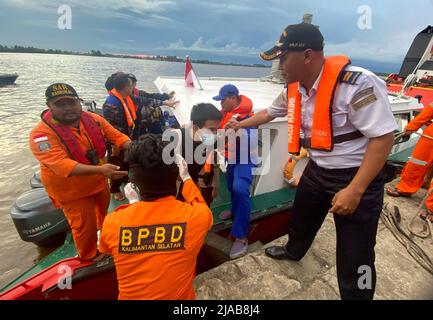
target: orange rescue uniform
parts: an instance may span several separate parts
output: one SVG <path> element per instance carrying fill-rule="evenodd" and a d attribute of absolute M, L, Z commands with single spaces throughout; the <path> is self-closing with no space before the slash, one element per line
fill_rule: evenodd
<path fill-rule="evenodd" d="M 199 190 L 192 180 L 188 178 L 183 185 L 182 192 L 185 202 L 178 201 L 172 196 L 166 197 L 150 202 L 137 202 L 110 214 L 105 219 L 101 235 L 99 251 L 113 255 L 115 261 L 119 290 L 119 300 L 140 300 L 144 299 L 161 300 L 188 300 L 195 299 L 195 294 L 192 282 L 195 278 L 196 260 L 207 233 L 213 223 L 213 217 Z"/>
<path fill-rule="evenodd" d="M 413 152 L 411 157 L 406 164 L 402 172 L 400 181 L 396 186 L 397 189 L 402 192 L 411 194 L 417 192 L 422 185 L 426 174 L 428 170 L 433 164 L 433 140 L 421 136 Z M 408 124 L 405 129 L 412 131 L 416 131 L 424 125 L 433 119 L 433 103 L 423 109 L 423 111 Z M 433 124 L 429 124 L 422 132 L 426 135 L 433 137 Z M 431 211 L 433 211 L 433 194 L 428 197 L 426 204 L 427 208 Z M 433 187 L 433 183 L 430 186 L 431 189 Z"/>
<path fill-rule="evenodd" d="M 41 179 L 49 196 L 56 207 L 62 208 L 70 226 L 79 257 L 83 259 L 89 259 L 95 256 L 97 252 L 97 229 L 101 229 L 103 221 L 109 206 L 110 196 L 107 180 L 103 175 L 77 176 L 69 176 L 78 162 L 72 159 L 64 145 L 60 140 L 58 136 L 48 125 L 41 121 L 32 131 L 30 135 L 30 148 L 35 157 L 40 163 Z M 129 140 L 127 136 L 112 127 L 104 118 L 92 113 L 87 113 L 97 122 L 105 139 L 119 147 Z M 90 140 L 83 124 L 80 121 L 80 129 L 70 127 L 72 132 L 78 141 L 84 153 L 92 148 Z"/>

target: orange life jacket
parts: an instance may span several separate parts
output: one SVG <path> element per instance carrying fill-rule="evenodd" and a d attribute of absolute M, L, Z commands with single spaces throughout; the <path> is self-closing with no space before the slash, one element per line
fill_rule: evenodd
<path fill-rule="evenodd" d="M 63 143 L 72 159 L 83 164 L 90 164 L 79 143 L 72 132 L 69 126 L 60 123 L 54 119 L 50 110 L 45 110 L 41 115 L 42 121 L 48 125 L 57 135 L 62 143 Z M 103 159 L 105 157 L 106 149 L 106 145 L 102 134 L 97 122 L 86 112 L 82 112 L 80 120 L 83 124 L 92 144 L 96 151 L 99 159 Z"/>
<path fill-rule="evenodd" d="M 135 124 L 134 120 L 136 120 L 136 111 L 134 104 L 132 100 L 129 96 L 126 99 L 126 104 L 124 98 L 120 95 L 116 89 L 112 89 L 109 93 L 119 99 L 122 105 L 124 110 L 125 118 L 126 118 L 128 127 L 130 127 L 135 128 Z"/>
<path fill-rule="evenodd" d="M 220 123 L 220 128 L 224 128 L 224 127 L 231 119 L 234 115 L 239 114 L 237 118 L 238 121 L 241 121 L 249 117 L 251 117 L 255 114 L 252 112 L 253 106 L 252 101 L 247 97 L 243 95 L 239 96 L 241 100 L 239 106 L 233 110 L 229 112 L 222 110 L 222 119 Z"/>
<path fill-rule="evenodd" d="M 311 149 L 332 151 L 334 143 L 333 139 L 332 116 L 332 108 L 336 86 L 338 85 L 341 73 L 350 62 L 349 58 L 345 56 L 332 56 L 325 59 L 323 71 L 320 81 L 315 102 L 311 142 Z M 299 154 L 300 148 L 301 108 L 301 97 L 299 91 L 299 82 L 288 84 L 287 93 L 288 127 L 288 152 L 294 154 Z"/>
<path fill-rule="evenodd" d="M 251 100 L 247 97 L 243 95 L 239 95 L 240 99 L 241 99 L 240 103 L 238 107 L 229 112 L 222 110 L 222 119 L 220 123 L 220 128 L 223 129 L 226 124 L 237 114 L 239 114 L 238 115 L 236 119 L 238 121 L 246 120 L 245 119 L 253 116 L 254 115 L 253 110 L 253 104 Z M 225 148 L 225 156 L 228 160 L 229 154 L 228 150 L 232 149 L 233 146 L 229 146 L 227 142 Z"/>

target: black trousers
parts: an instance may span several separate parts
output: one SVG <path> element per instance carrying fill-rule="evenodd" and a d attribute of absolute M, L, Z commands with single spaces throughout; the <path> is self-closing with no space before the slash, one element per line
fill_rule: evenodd
<path fill-rule="evenodd" d="M 378 223 L 383 204 L 384 184 L 385 173 L 383 169 L 369 186 L 362 198 L 356 211 L 350 215 L 334 215 L 337 237 L 337 275 L 341 299 L 373 299 L 376 282 L 375 259 L 375 248 Z M 319 167 L 311 159 L 303 174 L 296 193 L 293 210 L 294 217 L 288 231 L 289 240 L 286 246 L 288 254 L 295 260 L 300 260 L 307 253 L 331 206 L 331 201 L 335 193 L 346 187 L 356 174 L 359 168 L 337 169 L 326 169 Z M 364 274 L 367 278 L 360 279 Z"/>

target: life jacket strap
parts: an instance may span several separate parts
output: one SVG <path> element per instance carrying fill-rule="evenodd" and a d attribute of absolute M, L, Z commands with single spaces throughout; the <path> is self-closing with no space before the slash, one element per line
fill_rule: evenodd
<path fill-rule="evenodd" d="M 365 136 L 358 130 L 352 132 L 332 137 L 334 144 L 338 144 L 349 141 L 355 140 Z M 304 139 L 300 139 L 300 143 L 303 148 L 311 148 L 311 138 L 302 138 Z"/>

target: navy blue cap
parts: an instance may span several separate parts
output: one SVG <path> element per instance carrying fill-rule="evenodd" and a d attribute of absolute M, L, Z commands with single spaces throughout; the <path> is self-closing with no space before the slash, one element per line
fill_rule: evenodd
<path fill-rule="evenodd" d="M 217 101 L 221 101 L 225 99 L 230 96 L 239 96 L 239 91 L 237 87 L 231 84 L 227 84 L 222 87 L 221 88 L 218 96 L 213 97 L 213 99 Z"/>
<path fill-rule="evenodd" d="M 324 44 L 324 39 L 319 29 L 314 25 L 307 23 L 300 23 L 298 24 L 290 25 L 286 27 L 274 47 L 273 47 L 267 51 L 260 53 L 260 57 L 264 60 L 271 60 L 279 58 L 285 51 L 303 51 L 307 49 L 311 49 L 314 51 L 319 51 L 323 50 Z"/>

